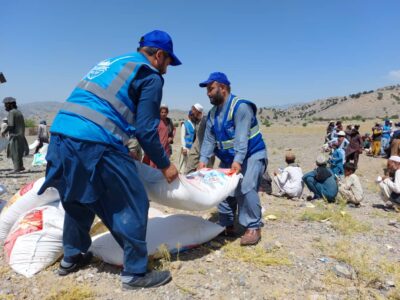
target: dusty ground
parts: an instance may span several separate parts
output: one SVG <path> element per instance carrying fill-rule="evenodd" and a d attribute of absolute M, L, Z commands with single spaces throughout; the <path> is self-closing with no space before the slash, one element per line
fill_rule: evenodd
<path fill-rule="evenodd" d="M 361 155 L 360 168 L 357 172 L 361 179 L 365 194 L 365 199 L 361 208 L 354 208 L 337 204 L 328 205 L 320 201 L 311 205 L 303 200 L 293 201 L 262 194 L 262 205 L 266 210 L 264 216 L 275 215 L 277 220 L 266 220 L 262 230 L 263 238 L 257 247 L 241 248 L 238 239 L 217 238 L 199 248 L 153 262 L 155 267 L 170 269 L 173 275 L 173 282 L 161 288 L 134 292 L 121 290 L 118 268 L 96 261 L 89 267 L 65 278 L 60 278 L 55 273 L 57 263 L 29 280 L 9 269 L 2 253 L 0 259 L 0 299 L 209 299 L 400 299 L 400 216 L 392 211 L 386 211 L 378 206 L 382 204 L 374 180 L 385 165 L 385 160 Z M 311 170 L 323 138 L 325 125 L 312 124 L 305 127 L 275 126 L 264 129 L 264 136 L 268 146 L 269 168 L 271 172 L 284 165 L 284 150 L 290 148 L 295 151 L 304 172 Z M 29 172 L 12 177 L 5 174 L 11 163 L 0 153 L 0 183 L 6 185 L 9 192 L 1 198 L 8 199 L 24 184 L 43 175 L 44 169 L 33 169 Z M 214 221 L 216 217 L 215 210 L 197 213 Z M 163 211 L 170 213 L 176 210 L 158 206 Z M 362 132 L 371 127 L 362 123 Z M 27 167 L 33 158 L 29 157 L 25 159 Z M 175 144 L 175 154 L 179 145 Z"/>

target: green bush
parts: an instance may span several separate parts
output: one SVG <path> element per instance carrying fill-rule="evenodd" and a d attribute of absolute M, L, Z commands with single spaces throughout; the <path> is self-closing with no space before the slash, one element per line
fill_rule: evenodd
<path fill-rule="evenodd" d="M 35 120 L 31 119 L 25 119 L 25 127 L 29 128 L 36 127 L 36 124 Z"/>
<path fill-rule="evenodd" d="M 308 123 L 306 122 L 305 122 L 301 125 L 304 127 L 306 127 Z"/>
<path fill-rule="evenodd" d="M 272 125 L 269 121 L 268 119 L 265 119 L 263 123 L 264 126 L 269 127 Z"/>

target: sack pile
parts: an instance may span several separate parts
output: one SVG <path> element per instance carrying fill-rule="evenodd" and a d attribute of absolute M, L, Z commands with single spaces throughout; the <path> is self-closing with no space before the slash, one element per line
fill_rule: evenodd
<path fill-rule="evenodd" d="M 49 188 L 41 195 L 36 194 L 45 181 L 44 177 L 22 187 L 7 203 L 0 215 L 0 242 L 3 242 L 7 261 L 15 271 L 29 278 L 53 263 L 62 256 L 62 241 L 64 217 L 65 213 L 62 207 L 58 191 L 53 188 Z M 229 170 L 220 170 L 204 169 L 185 176 L 181 176 L 169 185 L 160 171 L 138 162 L 136 164 L 141 179 L 151 200 L 170 207 L 192 211 L 205 210 L 216 206 L 234 191 L 242 175 L 230 174 Z M 196 216 L 182 214 L 166 215 L 152 207 L 149 211 L 149 216 L 146 239 L 149 255 L 157 256 L 161 246 L 173 253 L 190 249 L 210 240 L 223 231 L 223 227 Z M 92 227 L 92 233 L 101 233 L 94 236 L 91 248 L 94 255 L 111 264 L 123 265 L 123 251 L 105 226 L 98 222 Z"/>

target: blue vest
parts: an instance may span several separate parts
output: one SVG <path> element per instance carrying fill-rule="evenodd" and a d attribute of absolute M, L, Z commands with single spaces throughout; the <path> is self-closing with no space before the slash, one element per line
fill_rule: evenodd
<path fill-rule="evenodd" d="M 152 67 L 147 59 L 143 54 L 137 52 L 105 60 L 99 63 L 82 79 L 66 101 L 52 124 L 51 132 L 63 134 L 80 139 L 100 142 L 117 145 L 122 149 L 129 139 L 135 136 L 135 131 L 134 124 L 136 117 L 136 106 L 128 94 L 130 84 L 135 77 L 141 67 L 146 67 L 152 69 L 155 73 L 159 73 L 156 69 Z"/>
<path fill-rule="evenodd" d="M 234 144 L 235 131 L 234 116 L 240 104 L 244 103 L 248 104 L 252 107 L 254 114 L 252 118 L 250 132 L 248 138 L 248 146 L 246 158 L 259 151 L 265 149 L 265 145 L 258 124 L 256 117 L 257 108 L 255 104 L 247 100 L 241 99 L 235 96 L 231 95 L 225 114 L 222 120 L 222 124 L 218 124 L 218 117 L 217 106 L 214 106 L 207 117 L 212 120 L 212 126 L 211 130 L 216 138 L 217 143 L 215 151 L 216 156 L 223 162 L 230 165 L 233 161 L 235 155 Z"/>
<path fill-rule="evenodd" d="M 383 129 L 382 137 L 388 139 L 390 138 L 391 128 L 391 126 L 389 125 L 384 125 L 382 131 Z"/>
<path fill-rule="evenodd" d="M 185 147 L 190 150 L 194 141 L 195 135 L 195 129 L 191 122 L 190 122 L 187 120 L 185 120 L 183 125 L 185 126 L 185 138 L 184 136 L 185 143 Z"/>

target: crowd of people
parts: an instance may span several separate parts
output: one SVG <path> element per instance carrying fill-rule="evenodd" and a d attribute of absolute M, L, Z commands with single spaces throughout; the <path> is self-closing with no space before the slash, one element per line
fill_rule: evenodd
<path fill-rule="evenodd" d="M 94 67 L 78 84 L 54 119 L 51 129 L 51 137 L 47 155 L 46 179 L 38 194 L 42 193 L 50 186 L 58 189 L 65 214 L 63 237 L 64 256 L 59 265 L 58 274 L 64 276 L 76 271 L 90 263 L 92 255 L 88 250 L 91 243 L 89 231 L 96 215 L 100 217 L 124 252 L 124 262 L 121 278 L 124 289 L 134 289 L 160 286 L 172 280 L 169 271 L 147 271 L 146 229 L 148 217 L 149 201 L 142 182 L 138 177 L 134 158 L 160 170 L 169 183 L 177 179 L 179 172 L 185 174 L 214 165 L 215 156 L 219 159 L 221 168 L 229 168 L 234 173 L 241 173 L 243 177 L 234 194 L 218 205 L 219 224 L 225 228 L 223 236 L 238 236 L 238 231 L 234 222 L 236 218 L 244 230 L 239 242 L 241 246 L 256 245 L 261 239 L 262 215 L 259 191 L 267 173 L 267 149 L 257 121 L 257 106 L 250 101 L 235 95 L 231 92 L 231 84 L 225 73 L 214 72 L 198 85 L 205 90 L 212 107 L 206 116 L 201 105 L 197 103 L 191 106 L 187 118 L 181 125 L 181 144 L 178 169 L 170 160 L 176 130 L 172 121 L 168 116 L 169 107 L 161 102 L 165 74 L 169 65 L 178 66 L 181 62 L 174 53 L 172 39 L 166 32 L 155 30 L 142 36 L 136 52 L 104 60 Z M 289 151 L 285 154 L 286 168 L 273 172 L 273 177 L 269 181 L 276 185 L 279 197 L 298 198 L 302 197 L 305 184 L 312 193 L 307 200 L 324 198 L 329 202 L 334 202 L 339 192 L 350 204 L 359 206 L 364 195 L 356 171 L 366 139 L 361 137 L 358 125 L 343 127 L 341 122 L 331 122 L 328 127 L 324 151 L 331 153 L 329 159 L 323 153 L 317 157 L 315 169 L 305 174 L 297 163 L 295 152 Z M 3 134 L 9 133 L 11 154 L 16 172 L 23 171 L 22 156 L 27 147 L 23 117 L 17 109 L 15 98 L 9 97 L 3 100 L 9 115 Z M 388 174 L 381 178 L 380 185 L 390 201 L 400 201 L 400 156 L 391 154 L 388 164 Z M 379 129 L 373 129 L 372 144 L 372 155 L 382 154 L 395 145 L 399 146 L 400 132 L 397 136 L 386 124 L 381 130 L 380 145 L 373 138 L 378 135 Z M 48 141 L 48 137 L 41 136 L 41 143 Z M 43 133 L 45 124 L 38 130 Z"/>

